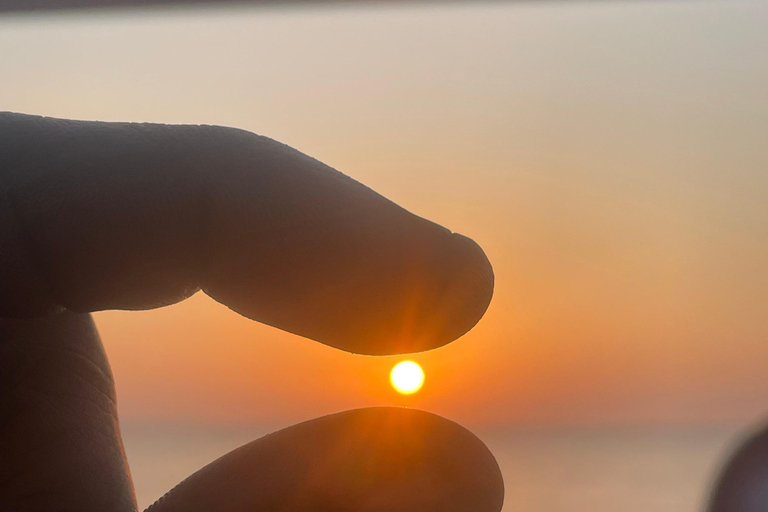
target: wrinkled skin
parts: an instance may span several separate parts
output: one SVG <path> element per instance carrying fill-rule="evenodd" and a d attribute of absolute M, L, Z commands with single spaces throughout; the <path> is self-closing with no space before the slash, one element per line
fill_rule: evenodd
<path fill-rule="evenodd" d="M 0 112 L 0 511 L 135 512 L 136 504 L 119 432 L 114 386 L 108 362 L 89 312 L 106 309 L 148 309 L 178 302 L 200 289 L 242 315 L 341 349 L 366 354 L 388 354 L 430 349 L 443 345 L 467 332 L 485 312 L 493 291 L 493 273 L 486 257 L 475 243 L 408 212 L 351 179 L 298 152 L 269 139 L 228 128 L 80 122 Z M 351 512 L 499 512 L 503 499 L 503 482 L 496 462 L 485 446 L 467 430 L 436 415 L 403 409 L 375 408 L 347 412 L 310 421 L 264 437 L 234 451 L 189 477 L 150 509 L 154 512 L 338 511 Z"/>

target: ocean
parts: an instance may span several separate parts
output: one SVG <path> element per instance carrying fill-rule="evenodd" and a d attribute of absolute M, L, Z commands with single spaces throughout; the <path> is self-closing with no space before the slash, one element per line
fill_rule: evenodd
<path fill-rule="evenodd" d="M 475 432 L 490 448 L 498 460 L 504 476 L 506 488 L 505 512 L 649 512 L 698 512 L 703 510 L 711 485 L 722 463 L 742 436 L 734 427 L 697 427 L 663 428 L 550 428 L 542 429 L 524 428 Z M 124 441 L 135 484 L 140 510 L 148 506 L 174 485 L 199 468 L 231 450 L 267 433 L 271 430 L 252 426 L 215 426 L 129 424 L 123 426 Z"/>

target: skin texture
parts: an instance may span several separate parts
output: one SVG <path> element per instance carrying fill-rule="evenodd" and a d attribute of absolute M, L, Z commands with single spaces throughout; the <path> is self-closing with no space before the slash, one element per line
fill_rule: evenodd
<path fill-rule="evenodd" d="M 200 289 L 249 318 L 346 350 L 372 355 L 432 349 L 454 340 L 472 327 L 485 312 L 493 292 L 493 270 L 476 243 L 412 214 L 346 176 L 278 142 L 240 130 L 205 126 L 171 126 L 80 122 L 7 114 L 0 116 L 0 192 L 2 196 L 0 254 L 5 265 L 0 266 L 0 316 L 34 316 L 61 309 L 80 312 L 108 309 L 141 309 L 175 303 Z"/>
<path fill-rule="evenodd" d="M 245 512 L 254 510 L 295 511 L 314 511 L 417 512 L 439 508 L 443 512 L 500 509 L 502 480 L 494 458 L 481 442 L 464 428 L 431 414 L 420 411 L 391 408 L 371 408 L 335 414 L 294 426 L 248 444 L 212 463 L 184 481 L 149 510 L 155 512 L 182 510 L 192 512 L 214 510 L 217 504 L 227 500 L 233 512 Z M 250 490 L 254 486 L 264 490 L 256 495 Z"/>
<path fill-rule="evenodd" d="M 217 127 L 91 123 L 0 113 L 0 511 L 136 511 L 135 500 L 120 438 L 112 376 L 89 312 L 108 308 L 145 309 L 175 303 L 200 289 L 243 315 L 342 349 L 367 354 L 410 352 L 444 345 L 470 329 L 485 312 L 493 291 L 493 273 L 486 257 L 475 243 L 408 212 L 351 179 L 284 145 L 243 131 Z M 152 508 L 153 512 L 282 510 L 289 511 L 402 511 L 499 512 L 504 497 L 499 467 L 484 445 L 465 429 L 440 417 L 417 411 L 384 408 L 350 411 L 297 425 L 244 446 L 194 474 Z"/>

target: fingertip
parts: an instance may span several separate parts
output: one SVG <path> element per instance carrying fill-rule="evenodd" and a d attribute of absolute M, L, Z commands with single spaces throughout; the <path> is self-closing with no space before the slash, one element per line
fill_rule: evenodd
<path fill-rule="evenodd" d="M 372 339 L 360 348 L 360 352 L 369 355 L 388 355 L 421 352 L 441 347 L 454 341 L 464 335 L 478 323 L 488 309 L 494 290 L 494 276 L 491 264 L 481 247 L 472 239 L 441 227 L 442 237 L 431 234 L 429 255 L 420 271 L 414 272 L 404 282 L 410 283 L 408 297 L 399 305 L 402 314 L 398 317 L 389 336 Z"/>
<path fill-rule="evenodd" d="M 413 214 L 351 178 L 291 148 L 271 140 L 251 135 L 232 137 L 232 145 L 210 185 L 210 225 L 215 226 L 207 243 L 213 250 L 202 280 L 204 292 L 242 315 L 349 352 L 376 355 L 417 352 L 443 346 L 464 334 L 479 321 L 489 304 L 493 291 L 493 271 L 486 255 L 474 241 Z"/>
<path fill-rule="evenodd" d="M 503 506 L 504 492 L 503 479 L 496 460 L 484 444 L 473 434 L 456 423 L 426 412 L 401 408 L 369 408 L 338 413 L 290 427 L 250 443 L 224 456 L 185 480 L 150 509 L 154 512 L 199 511 L 246 512 L 265 509 L 298 512 L 336 510 L 365 512 L 499 512 Z"/>
<path fill-rule="evenodd" d="M 452 421 L 431 413 L 415 409 L 391 407 L 378 407 L 358 410 L 340 414 L 359 415 L 358 423 L 363 430 L 370 429 L 376 432 L 374 444 L 385 464 L 398 471 L 413 470 L 414 461 L 418 461 L 419 470 L 430 477 L 419 480 L 415 475 L 408 475 L 414 482 L 407 482 L 413 494 L 422 494 L 419 498 L 425 506 L 413 508 L 423 510 L 432 507 L 441 510 L 484 512 L 499 512 L 503 505 L 505 490 L 503 478 L 499 465 L 491 451 L 473 432 Z M 397 510 L 400 504 L 391 499 L 376 510 Z"/>
<path fill-rule="evenodd" d="M 400 335 L 369 344 L 366 353 L 374 355 L 387 355 L 418 352 L 434 349 L 450 343 L 462 336 L 478 323 L 489 306 L 493 294 L 494 278 L 492 267 L 484 252 L 474 240 L 456 233 L 446 231 L 446 235 L 440 244 L 434 243 L 432 260 L 426 265 L 423 274 L 415 282 L 412 289 L 413 300 L 404 304 L 406 310 L 412 312 L 403 316 Z"/>
<path fill-rule="evenodd" d="M 476 325 L 485 313 L 490 304 L 494 290 L 494 275 L 492 266 L 484 251 L 473 239 L 457 233 L 452 234 L 451 250 L 453 262 L 451 270 L 448 274 L 450 282 L 447 292 L 447 296 L 452 298 L 447 301 L 445 317 L 452 320 L 446 324 L 444 343 L 448 343 L 460 337 Z"/>

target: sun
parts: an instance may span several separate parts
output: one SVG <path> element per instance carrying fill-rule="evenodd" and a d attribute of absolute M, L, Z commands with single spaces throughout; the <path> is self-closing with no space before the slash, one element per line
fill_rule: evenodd
<path fill-rule="evenodd" d="M 400 362 L 393 367 L 390 374 L 390 381 L 395 390 L 402 394 L 412 394 L 418 391 L 423 385 L 425 376 L 421 367 L 413 361 L 406 360 Z"/>

